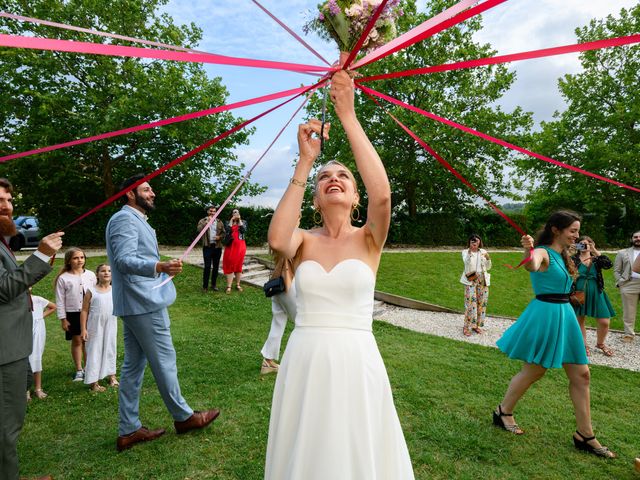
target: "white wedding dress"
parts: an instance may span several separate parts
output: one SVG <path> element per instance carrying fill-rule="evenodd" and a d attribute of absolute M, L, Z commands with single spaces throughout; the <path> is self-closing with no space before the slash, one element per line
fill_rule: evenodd
<path fill-rule="evenodd" d="M 371 330 L 375 277 L 370 267 L 361 260 L 347 259 L 339 263 L 328 273 L 315 261 L 306 260 L 299 265 L 296 272 L 297 304 L 296 326 L 289 339 L 279 370 L 274 391 L 270 422 L 265 471 L 265 480 L 408 480 L 414 478 L 410 457 L 395 408 L 387 374 Z"/>

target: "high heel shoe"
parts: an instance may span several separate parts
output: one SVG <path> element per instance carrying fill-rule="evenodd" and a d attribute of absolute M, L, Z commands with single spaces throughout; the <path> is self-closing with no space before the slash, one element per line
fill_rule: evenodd
<path fill-rule="evenodd" d="M 498 406 L 498 412 L 493 411 L 493 424 L 499 427 L 516 435 L 521 435 L 525 432 L 516 424 L 510 425 L 504 423 L 502 417 L 513 417 L 513 413 L 508 414 L 503 412 L 500 403 Z"/>
<path fill-rule="evenodd" d="M 616 458 L 616 454 L 611 451 L 605 446 L 595 447 L 588 443 L 596 438 L 595 436 L 587 437 L 582 434 L 576 429 L 576 433 L 581 439 L 575 437 L 575 435 L 572 437 L 574 442 L 575 448 L 579 450 L 599 456 L 605 458 Z"/>

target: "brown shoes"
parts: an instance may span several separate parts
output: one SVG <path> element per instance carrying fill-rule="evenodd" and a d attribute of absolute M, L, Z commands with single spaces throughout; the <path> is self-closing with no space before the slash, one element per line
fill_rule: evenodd
<path fill-rule="evenodd" d="M 118 437 L 117 442 L 117 449 L 119 452 L 130 448 L 138 443 L 157 439 L 165 433 L 165 429 L 151 430 L 143 426 L 136 431 L 128 435 Z"/>
<path fill-rule="evenodd" d="M 219 409 L 210 409 L 212 410 L 200 411 L 195 411 L 191 417 L 184 421 L 175 421 L 174 424 L 177 433 L 182 434 L 195 429 L 200 429 L 205 427 L 214 421 L 218 417 L 220 413 Z"/>

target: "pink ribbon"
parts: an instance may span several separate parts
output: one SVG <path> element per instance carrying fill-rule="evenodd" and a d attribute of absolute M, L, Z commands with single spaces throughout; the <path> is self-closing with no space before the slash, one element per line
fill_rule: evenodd
<path fill-rule="evenodd" d="M 234 103 L 170 118 L 144 124 L 119 130 L 49 146 L 4 156 L 0 157 L 0 163 L 14 159 L 28 156 L 95 141 L 114 137 L 122 135 L 193 119 L 208 115 L 256 104 L 296 94 L 305 91 L 308 87 L 304 86 L 297 88 L 283 91 Z"/>
<path fill-rule="evenodd" d="M 255 4 L 284 29 L 308 50 L 327 65 L 331 64 L 320 54 L 314 49 L 297 34 L 268 10 L 261 4 L 256 0 L 252 0 L 254 4 Z"/>
<path fill-rule="evenodd" d="M 373 16 L 369 20 L 364 30 L 360 36 L 356 44 L 350 53 L 342 66 L 342 69 L 347 70 L 351 63 L 355 58 L 358 53 L 362 47 L 365 41 L 381 14 L 386 5 L 388 0 L 383 0 L 376 9 Z"/>
<path fill-rule="evenodd" d="M 385 57 L 391 54 L 432 36 L 465 20 L 481 13 L 507 0 L 489 0 L 482 4 L 472 8 L 463 13 L 459 13 L 479 0 L 464 0 L 426 21 L 417 27 L 389 42 L 383 46 L 373 51 L 362 59 L 355 63 L 353 70 Z"/>
<path fill-rule="evenodd" d="M 631 44 L 640 43 L 640 34 L 630 35 L 631 36 L 618 37 L 595 41 L 536 50 L 524 52 L 464 61 L 458 62 L 389 73 L 365 77 L 358 79 L 359 82 L 366 82 L 401 77 L 434 73 L 475 67 L 496 64 L 565 54 L 613 47 Z"/>
<path fill-rule="evenodd" d="M 311 72 L 325 72 L 330 68 L 311 65 L 250 59 L 203 53 L 193 53 L 167 50 L 163 50 L 85 42 L 52 39 L 0 34 L 0 46 L 19 48 L 60 51 L 90 54 L 139 58 L 147 58 L 187 62 L 204 63 L 284 70 L 306 73 Z"/>
<path fill-rule="evenodd" d="M 209 53 L 184 47 L 177 46 L 160 42 L 150 41 L 106 32 L 97 30 L 84 28 L 61 23 L 43 20 L 4 12 L 0 12 L 0 17 L 3 17 L 20 21 L 45 25 L 57 28 L 81 32 L 104 37 L 118 39 L 147 45 L 160 47 L 179 51 L 208 54 Z"/>
<path fill-rule="evenodd" d="M 627 189 L 637 192 L 640 192 L 639 188 L 632 186 L 623 183 L 585 170 L 553 159 L 526 149 L 460 124 L 439 116 L 432 113 L 411 105 L 389 96 L 381 93 L 357 83 L 357 87 L 370 94 L 386 100 L 391 103 L 398 105 L 431 119 L 437 121 L 488 141 L 519 152 L 566 169 L 574 171 L 593 178 Z"/>
<path fill-rule="evenodd" d="M 306 98 L 278 133 L 274 139 L 265 150 L 258 159 L 243 177 L 233 190 L 224 201 L 213 216 L 207 223 L 181 256 L 180 260 L 184 261 L 189 254 L 219 216 L 222 211 L 235 195 L 242 186 L 248 179 L 253 171 L 269 151 L 301 109 L 306 104 L 307 100 Z M 159 288 L 173 279 L 175 276 L 170 276 L 158 285 L 153 287 L 153 289 Z"/>

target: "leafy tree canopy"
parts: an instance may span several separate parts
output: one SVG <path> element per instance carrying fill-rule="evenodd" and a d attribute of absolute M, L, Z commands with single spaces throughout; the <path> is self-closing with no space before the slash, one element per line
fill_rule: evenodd
<path fill-rule="evenodd" d="M 0 54 L 0 82 L 3 100 L 0 104 L 0 152 L 4 155 L 132 126 L 224 104 L 229 94 L 219 78 L 209 78 L 200 64 L 19 49 L 1 49 Z M 32 212 L 40 215 L 47 229 L 58 228 L 114 193 L 122 179 L 139 172 L 149 173 L 235 125 L 240 121 L 229 112 L 12 161 L 0 165 L 0 175 L 10 178 L 20 193 L 18 213 Z M 168 0 L 112 0 L 107 2 L 80 0 L 0 0 L 0 10 L 23 15 L 188 47 L 196 47 L 203 33 L 195 24 L 177 26 L 169 16 L 158 11 Z M 239 179 L 242 166 L 232 166 L 234 146 L 246 143 L 251 130 L 243 130 L 220 142 L 155 179 L 152 184 L 159 193 L 158 203 L 173 213 L 194 202 L 204 204 L 225 195 Z M 72 40 L 109 43 L 111 39 L 0 18 L 0 32 Z M 249 185 L 243 191 L 244 195 L 260 192 L 260 187 Z M 101 223 L 113 208 L 93 218 Z M 94 224 L 97 236 L 102 237 L 102 230 Z M 124 46 L 130 42 L 116 41 Z"/>

